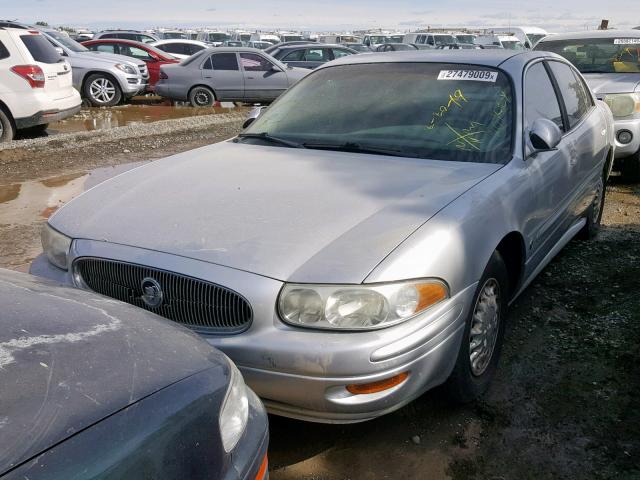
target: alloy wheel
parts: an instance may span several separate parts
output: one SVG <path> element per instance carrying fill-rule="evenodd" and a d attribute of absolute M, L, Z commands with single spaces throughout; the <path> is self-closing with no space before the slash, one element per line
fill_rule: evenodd
<path fill-rule="evenodd" d="M 101 103 L 108 103 L 112 101 L 115 97 L 116 93 L 116 86 L 108 79 L 103 77 L 97 79 L 92 82 L 89 89 L 92 97 L 97 101 Z"/>
<path fill-rule="evenodd" d="M 469 338 L 469 356 L 471 371 L 474 376 L 480 376 L 485 372 L 491 361 L 495 347 L 499 332 L 500 324 L 500 304 L 501 300 L 500 286 L 497 280 L 493 278 L 488 278 L 482 287 L 473 312 L 472 321 Z"/>

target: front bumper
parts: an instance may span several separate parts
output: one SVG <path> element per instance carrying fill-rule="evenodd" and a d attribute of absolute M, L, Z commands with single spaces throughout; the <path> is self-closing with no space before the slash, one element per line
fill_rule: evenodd
<path fill-rule="evenodd" d="M 148 79 L 137 76 L 126 76 L 124 79 L 120 78 L 120 83 L 123 94 L 126 97 L 131 97 L 141 92 L 145 92 L 148 87 Z"/>
<path fill-rule="evenodd" d="M 615 137 L 615 143 L 616 147 L 615 154 L 615 159 L 621 159 L 633 155 L 640 150 L 640 118 L 632 118 L 630 119 L 614 119 Z M 619 132 L 627 130 L 633 135 L 632 141 L 626 144 L 619 143 L 618 136 Z"/>
<path fill-rule="evenodd" d="M 247 331 L 236 335 L 208 335 L 204 337 L 209 343 L 224 352 L 238 365 L 247 383 L 264 401 L 268 411 L 283 416 L 328 423 L 348 423 L 368 420 L 400 408 L 429 389 L 444 382 L 450 374 L 455 363 L 475 288 L 475 284 L 411 320 L 385 329 L 362 332 L 322 331 L 292 327 L 279 320 L 274 306 L 283 282 L 249 273 L 192 259 L 143 249 L 87 240 L 75 240 L 72 245 L 70 262 L 79 257 L 89 256 L 151 266 L 216 283 L 232 289 L 244 296 L 252 304 L 254 321 Z M 353 395 L 346 390 L 346 385 L 367 383 L 387 378 L 408 371 L 409 377 L 399 385 L 375 394 Z M 42 255 L 33 262 L 31 272 L 63 283 L 72 284 L 71 275 L 50 265 Z"/>

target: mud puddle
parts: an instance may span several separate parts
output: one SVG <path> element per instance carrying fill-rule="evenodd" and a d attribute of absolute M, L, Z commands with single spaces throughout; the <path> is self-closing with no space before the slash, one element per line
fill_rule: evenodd
<path fill-rule="evenodd" d="M 196 108 L 185 106 L 151 105 L 126 105 L 109 108 L 86 108 L 71 118 L 51 124 L 47 130 L 48 134 L 64 133 L 84 131 L 104 130 L 142 123 L 149 123 L 164 120 L 191 117 L 196 116 L 229 113 L 239 110 L 231 103 L 225 103 L 226 106 L 206 108 Z"/>

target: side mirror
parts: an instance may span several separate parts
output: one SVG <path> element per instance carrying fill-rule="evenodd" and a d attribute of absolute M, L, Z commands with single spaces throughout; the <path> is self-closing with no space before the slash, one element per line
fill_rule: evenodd
<path fill-rule="evenodd" d="M 273 72 L 282 72 L 283 70 L 279 67 L 277 65 L 273 64 L 271 70 Z"/>
<path fill-rule="evenodd" d="M 550 120 L 544 118 L 540 118 L 535 120 L 529 133 L 529 137 L 532 154 L 534 153 L 555 150 L 562 138 L 562 131 L 555 123 Z"/>
<path fill-rule="evenodd" d="M 54 47 L 57 52 L 62 56 L 64 56 L 64 50 L 60 47 Z"/>
<path fill-rule="evenodd" d="M 262 113 L 263 110 L 267 108 L 268 107 L 262 106 L 257 106 L 252 109 L 249 113 L 243 124 L 242 128 L 245 129 L 249 127 Z"/>

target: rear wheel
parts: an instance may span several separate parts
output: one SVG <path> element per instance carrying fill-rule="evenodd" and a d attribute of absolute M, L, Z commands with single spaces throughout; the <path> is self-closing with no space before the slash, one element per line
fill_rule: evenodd
<path fill-rule="evenodd" d="M 0 142 L 5 142 L 13 140 L 15 134 L 15 130 L 12 122 L 8 115 L 0 108 Z"/>
<path fill-rule="evenodd" d="M 508 289 L 508 273 L 504 262 L 499 252 L 495 251 L 492 256 L 482 276 L 474 297 L 472 309 L 467 319 L 462 342 L 454 369 L 446 384 L 448 390 L 453 399 L 461 403 L 473 401 L 486 391 L 496 371 L 503 341 L 505 320 L 508 303 L 507 295 Z"/>
<path fill-rule="evenodd" d="M 209 88 L 201 86 L 195 86 L 189 93 L 189 100 L 190 104 L 194 107 L 210 107 L 214 105 L 216 99 L 214 93 Z"/>
<path fill-rule="evenodd" d="M 600 230 L 602 216 L 605 202 L 606 192 L 606 186 L 603 174 L 596 186 L 596 192 L 593 200 L 587 211 L 585 226 L 582 228 L 578 234 L 578 238 L 585 240 L 589 240 L 595 238 L 598 234 Z"/>
<path fill-rule="evenodd" d="M 633 156 L 627 157 L 622 160 L 622 168 L 621 172 L 624 180 L 631 183 L 636 183 L 640 182 L 640 152 L 636 152 Z"/>
<path fill-rule="evenodd" d="M 120 103 L 122 99 L 122 94 L 119 84 L 111 76 L 104 74 L 92 74 L 86 80 L 84 86 L 84 94 L 91 104 L 98 107 L 107 106 L 114 106 Z"/>

